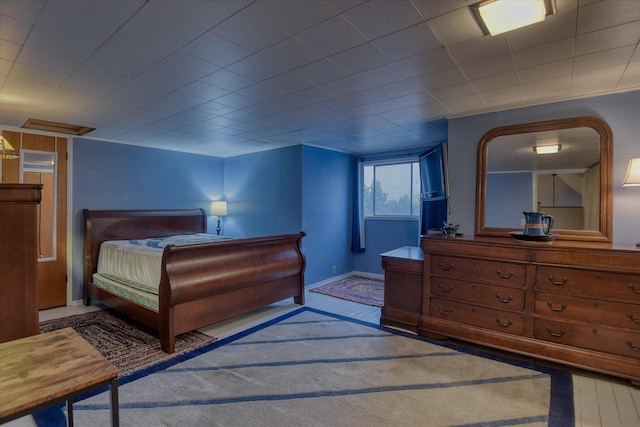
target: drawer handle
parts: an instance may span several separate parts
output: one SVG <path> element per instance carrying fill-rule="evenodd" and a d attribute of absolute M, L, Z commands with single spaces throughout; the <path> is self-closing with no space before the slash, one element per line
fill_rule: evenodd
<path fill-rule="evenodd" d="M 439 306 L 438 309 L 441 315 L 445 317 L 446 317 L 453 312 L 453 308 L 444 308 L 441 306 Z"/>
<path fill-rule="evenodd" d="M 549 334 L 554 337 L 561 337 L 566 334 L 566 331 L 563 329 L 561 329 L 559 333 L 556 333 L 552 331 L 551 327 L 547 327 L 546 329 Z"/>
<path fill-rule="evenodd" d="M 508 274 L 503 274 L 501 270 L 499 268 L 496 272 L 496 273 L 499 277 L 503 279 L 507 279 L 511 278 L 514 274 L 513 272 L 509 272 Z"/>
<path fill-rule="evenodd" d="M 562 281 L 554 281 L 553 276 L 549 274 L 548 279 L 553 285 L 561 286 L 567 283 L 568 282 L 568 278 L 567 277 L 563 277 Z"/>
<path fill-rule="evenodd" d="M 504 303 L 508 303 L 513 300 L 513 299 L 512 295 L 505 299 L 502 299 L 500 294 L 498 293 L 495 295 L 499 302 Z"/>
<path fill-rule="evenodd" d="M 508 322 L 501 323 L 501 319 L 500 318 L 496 318 L 496 321 L 500 327 L 506 328 L 511 326 L 513 322 L 510 320 L 506 321 Z"/>
<path fill-rule="evenodd" d="M 438 286 L 440 291 L 443 293 L 448 293 L 453 290 L 453 288 L 450 284 L 447 290 L 442 284 L 439 284 Z"/>
<path fill-rule="evenodd" d="M 634 319 L 634 315 L 631 313 L 627 313 L 627 315 L 634 323 L 639 324 L 640 324 L 640 319 Z"/>
<path fill-rule="evenodd" d="M 444 265 L 444 263 L 440 262 L 438 265 L 440 269 L 444 271 L 448 271 L 452 269 L 453 268 L 453 264 L 451 263 L 447 266 Z"/>
<path fill-rule="evenodd" d="M 567 307 L 567 305 L 566 304 L 562 304 L 561 307 L 553 307 L 553 303 L 550 301 L 548 301 L 547 304 L 549 308 L 553 311 L 557 312 L 561 312 L 565 310 Z"/>
<path fill-rule="evenodd" d="M 640 351 L 640 347 L 635 347 L 633 346 L 631 341 L 626 341 L 626 345 L 630 347 L 631 350 L 636 351 Z"/>
<path fill-rule="evenodd" d="M 629 287 L 634 293 L 639 294 L 640 294 L 640 289 L 636 290 L 635 287 L 636 286 L 632 283 L 629 283 Z"/>

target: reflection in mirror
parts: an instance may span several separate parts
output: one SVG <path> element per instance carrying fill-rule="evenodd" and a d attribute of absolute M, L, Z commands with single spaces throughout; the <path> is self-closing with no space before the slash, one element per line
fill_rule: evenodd
<path fill-rule="evenodd" d="M 43 184 L 41 193 L 42 197 L 41 201 L 38 207 L 38 242 L 39 256 L 40 260 L 48 260 L 55 259 L 56 255 L 55 251 L 56 213 L 55 207 L 56 193 L 55 195 L 57 173 L 55 167 L 57 158 L 57 154 L 53 152 L 38 151 L 25 149 L 21 158 L 21 179 L 23 183 L 36 184 Z"/>
<path fill-rule="evenodd" d="M 523 219 L 523 211 L 543 212 L 555 217 L 555 229 L 582 230 L 599 230 L 600 135 L 593 129 L 587 127 L 501 136 L 492 140 L 487 150 L 486 227 L 508 227 L 519 228 Z M 557 146 L 558 151 L 554 153 L 541 153 L 540 147 L 552 147 Z"/>
<path fill-rule="evenodd" d="M 522 231 L 524 218 L 523 211 L 535 211 L 554 216 L 555 222 L 553 232 L 559 234 L 560 240 L 611 241 L 611 216 L 612 200 L 611 185 L 612 135 L 610 127 L 602 120 L 592 117 L 577 117 L 573 118 L 506 126 L 492 129 L 485 134 L 478 145 L 477 183 L 476 194 L 476 235 L 509 237 L 509 231 Z M 551 146 L 556 146 L 556 153 L 541 154 Z"/>

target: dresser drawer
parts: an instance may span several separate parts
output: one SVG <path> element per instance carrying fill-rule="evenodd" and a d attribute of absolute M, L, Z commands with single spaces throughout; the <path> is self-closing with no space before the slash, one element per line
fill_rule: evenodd
<path fill-rule="evenodd" d="M 431 298 L 430 303 L 430 311 L 432 316 L 451 321 L 498 331 L 510 334 L 523 335 L 524 331 L 524 319 L 522 315 L 516 313 L 479 307 L 473 305 L 436 298 Z"/>
<path fill-rule="evenodd" d="M 538 266 L 536 270 L 536 290 L 553 293 L 622 301 L 640 304 L 640 275 L 634 275 L 602 272 L 598 271 L 582 270 L 556 267 Z"/>
<path fill-rule="evenodd" d="M 623 303 L 545 293 L 537 293 L 535 299 L 535 311 L 537 315 L 554 318 L 561 320 L 576 320 L 587 323 L 625 328 L 640 331 L 640 304 L 635 304 Z"/>
<path fill-rule="evenodd" d="M 430 262 L 431 274 L 448 277 L 474 280 L 494 283 L 504 286 L 524 287 L 525 282 L 525 265 L 516 263 L 482 260 L 466 258 L 433 255 Z"/>
<path fill-rule="evenodd" d="M 525 293 L 524 289 L 471 282 L 434 276 L 430 279 L 430 291 L 432 296 L 449 298 L 458 301 L 462 301 L 497 307 L 502 309 L 518 311 L 523 311 L 525 303 Z"/>
<path fill-rule="evenodd" d="M 573 346 L 631 357 L 640 359 L 640 333 L 631 332 L 627 330 L 609 328 L 591 325 L 558 321 L 553 320 L 536 318 L 534 322 L 534 337 L 543 340 L 563 344 L 569 346 Z"/>

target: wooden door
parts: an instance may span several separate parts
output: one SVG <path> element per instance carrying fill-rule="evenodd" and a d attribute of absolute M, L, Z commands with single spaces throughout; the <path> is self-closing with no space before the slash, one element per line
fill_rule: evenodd
<path fill-rule="evenodd" d="M 38 309 L 44 309 L 66 305 L 67 299 L 67 183 L 67 138 L 50 136 L 7 131 L 3 131 L 3 136 L 8 139 L 23 157 L 23 150 L 30 150 L 41 152 L 57 153 L 55 168 L 56 175 L 40 173 L 25 171 L 22 182 L 43 184 L 42 195 L 42 202 L 38 209 L 38 252 L 39 256 L 37 293 Z M 20 182 L 20 160 L 3 160 L 2 177 L 3 183 L 15 183 Z"/>

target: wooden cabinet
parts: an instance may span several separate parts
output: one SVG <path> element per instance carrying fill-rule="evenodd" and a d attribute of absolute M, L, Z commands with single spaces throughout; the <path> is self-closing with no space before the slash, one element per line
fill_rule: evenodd
<path fill-rule="evenodd" d="M 634 384 L 640 384 L 640 250 L 633 246 L 556 242 L 552 245 L 527 244 L 500 238 L 446 238 L 429 236 L 420 239 L 424 255 L 424 300 L 417 333 L 436 338 L 450 337 L 630 379 Z"/>
<path fill-rule="evenodd" d="M 384 305 L 381 311 L 381 323 L 386 325 L 397 326 L 416 332 L 422 310 L 423 300 L 423 251 L 418 247 L 405 246 L 382 254 L 382 266 L 384 270 Z"/>
<path fill-rule="evenodd" d="M 0 342 L 3 342 L 37 334 L 39 330 L 36 287 L 37 283 L 37 208 L 41 198 L 41 185 L 19 184 L 0 184 L 0 226 L 2 230 L 0 234 Z"/>

